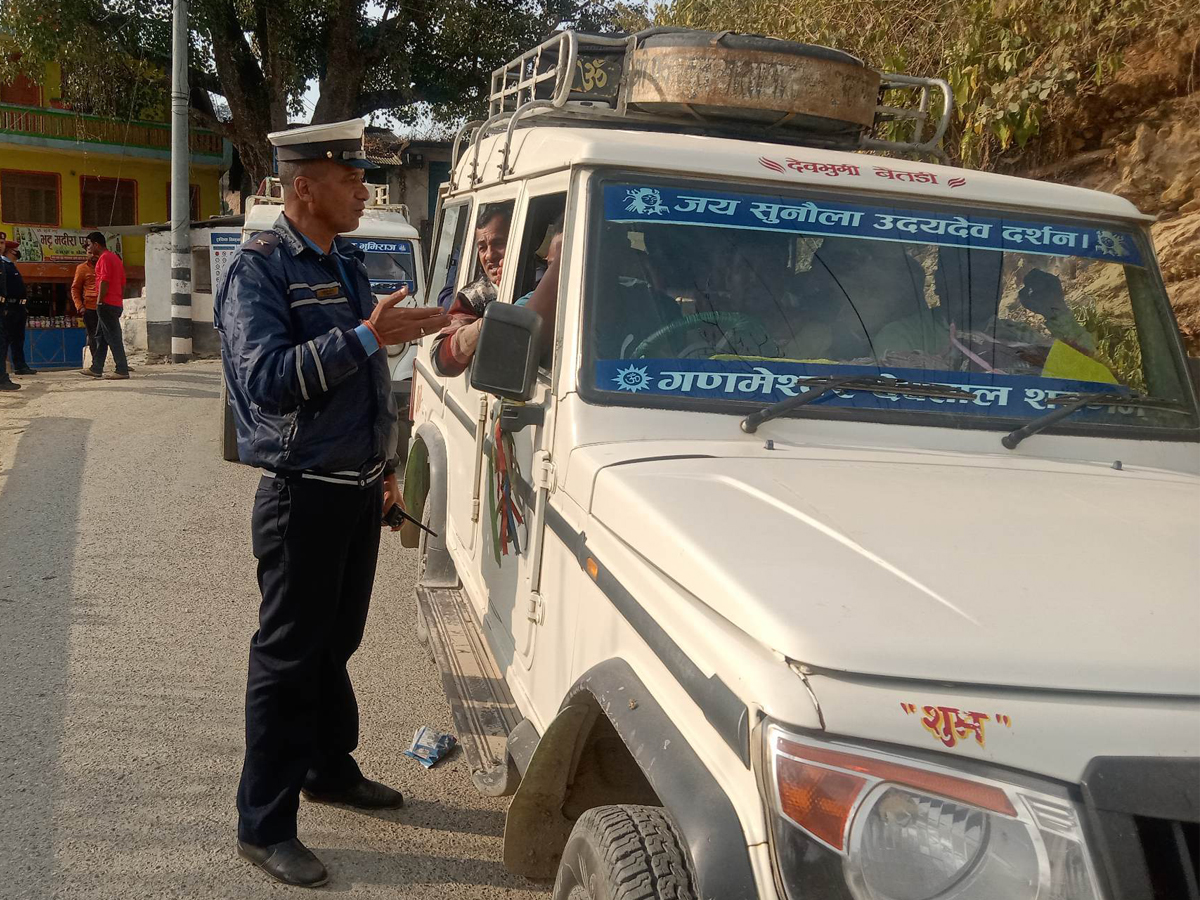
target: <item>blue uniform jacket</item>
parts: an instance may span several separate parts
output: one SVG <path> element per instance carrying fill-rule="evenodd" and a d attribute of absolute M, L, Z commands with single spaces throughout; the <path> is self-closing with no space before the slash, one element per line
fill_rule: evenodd
<path fill-rule="evenodd" d="M 240 461 L 273 471 L 348 472 L 366 473 L 385 461 L 390 472 L 395 465 L 398 418 L 384 347 L 369 356 L 353 330 L 369 315 L 375 303 L 361 252 L 343 237 L 335 240 L 333 252 L 341 255 L 347 275 L 355 280 L 355 296 L 348 296 L 340 283 L 338 261 L 311 248 L 282 213 L 271 231 L 255 235 L 236 252 L 218 290 L 214 306 L 215 324 L 221 336 L 223 369 L 236 422 Z"/>
<path fill-rule="evenodd" d="M 25 285 L 22 276 L 14 263 L 6 257 L 0 256 L 0 264 L 4 269 L 4 277 L 0 279 L 0 283 L 3 287 L 0 291 L 0 295 L 10 300 L 15 301 L 26 299 L 27 295 Z"/>

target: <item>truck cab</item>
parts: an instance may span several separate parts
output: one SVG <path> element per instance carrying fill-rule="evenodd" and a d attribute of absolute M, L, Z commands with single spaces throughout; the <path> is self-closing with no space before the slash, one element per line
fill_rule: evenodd
<path fill-rule="evenodd" d="M 387 186 L 368 185 L 373 194 L 356 230 L 343 236 L 352 241 L 365 255 L 364 261 L 374 294 L 380 299 L 406 286 L 409 293 L 401 305 L 413 307 L 426 305 L 426 295 L 422 281 L 425 266 L 418 230 L 409 223 L 407 206 L 400 204 L 389 204 Z M 402 459 L 407 451 L 411 428 L 408 414 L 414 362 L 417 350 L 415 343 L 386 346 L 393 389 L 400 415 L 399 451 Z M 269 177 L 260 187 L 258 193 L 248 199 L 243 231 L 243 240 L 260 231 L 270 230 L 282 209 L 282 191 L 277 179 Z M 227 403 L 222 403 L 223 454 L 227 460 L 237 460 L 236 440 Z"/>
<path fill-rule="evenodd" d="M 1200 825 L 1200 563 L 1194 528 L 1200 501 L 1200 407 L 1143 215 L 1116 195 L 947 166 L 936 160 L 953 101 L 943 81 L 880 73 L 840 52 L 747 36 L 656 30 L 622 39 L 563 33 L 494 73 L 489 119 L 464 127 L 438 208 L 427 291 L 461 290 L 480 276 L 474 225 L 502 208 L 509 224 L 502 274 L 466 373 L 441 375 L 426 340 L 415 359 L 412 444 L 405 474 L 405 505 L 435 533 L 402 532 L 419 554 L 414 616 L 445 683 L 476 788 L 509 796 L 503 860 L 511 872 L 554 881 L 555 900 L 643 897 L 806 900 L 1162 900 L 1196 895 Z M 553 326 L 527 304 L 560 233 Z"/>

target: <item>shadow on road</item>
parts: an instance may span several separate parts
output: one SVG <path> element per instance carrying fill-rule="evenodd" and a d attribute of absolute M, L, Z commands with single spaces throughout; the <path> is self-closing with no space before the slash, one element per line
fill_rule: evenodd
<path fill-rule="evenodd" d="M 0 884 L 20 883 L 32 889 L 32 896 L 47 896 L 53 892 L 56 846 L 53 819 L 56 791 L 61 778 L 60 749 L 67 709 L 69 645 L 75 587 L 71 579 L 77 540 L 78 504 L 90 421 L 78 418 L 51 417 L 34 419 L 24 427 L 0 494 L 0 683 L 0 807 Z"/>

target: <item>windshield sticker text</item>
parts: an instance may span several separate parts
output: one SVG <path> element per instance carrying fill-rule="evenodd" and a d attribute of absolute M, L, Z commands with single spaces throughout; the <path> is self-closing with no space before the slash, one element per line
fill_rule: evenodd
<path fill-rule="evenodd" d="M 1052 407 L 1055 397 L 1083 392 L 1129 390 L 1110 384 L 1033 376 L 1006 375 L 998 373 L 935 372 L 899 368 L 884 370 L 867 366 L 747 360 L 637 359 L 596 360 L 596 385 L 602 390 L 632 394 L 732 400 L 750 400 L 767 404 L 809 391 L 804 382 L 812 377 L 879 375 L 910 381 L 932 382 L 970 392 L 975 399 L 914 396 L 898 391 L 833 390 L 817 403 L 823 406 L 924 411 L 956 411 L 995 416 L 1033 415 Z M 1146 412 L 1141 407 L 1087 407 L 1079 416 L 1142 416 Z"/>
<path fill-rule="evenodd" d="M 365 253 L 397 253 L 412 254 L 411 242 L 402 240 L 396 241 L 391 241 L 372 239 L 362 239 L 353 238 L 349 239 L 354 246 Z"/>
<path fill-rule="evenodd" d="M 976 216 L 952 215 L 919 210 L 867 206 L 831 201 L 797 201 L 779 197 L 645 186 L 609 184 L 604 190 L 605 216 L 608 221 L 626 223 L 643 221 L 767 231 L 777 231 L 963 247 L 1054 256 L 1091 258 L 1142 266 L 1141 252 L 1132 234 L 1106 229 Z M 788 166 L 827 175 L 850 174 L 856 166 L 809 163 L 789 158 Z M 891 178 L 914 180 L 933 173 L 897 172 L 887 168 Z"/>
<path fill-rule="evenodd" d="M 949 749 L 960 743 L 974 739 L 978 746 L 984 747 L 986 743 L 985 727 L 989 720 L 1011 729 L 1012 721 L 1010 716 L 1003 714 L 990 715 L 975 711 L 967 711 L 952 707 L 927 705 L 919 708 L 914 704 L 901 702 L 901 707 L 907 715 L 919 715 L 923 728 Z"/>

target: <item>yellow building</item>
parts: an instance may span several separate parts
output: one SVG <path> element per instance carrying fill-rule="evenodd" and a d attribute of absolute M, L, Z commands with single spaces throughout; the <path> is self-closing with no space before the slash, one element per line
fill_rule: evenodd
<path fill-rule="evenodd" d="M 59 66 L 50 65 L 41 84 L 23 81 L 0 85 L 0 233 L 21 243 L 21 261 L 17 264 L 30 288 L 31 315 L 58 315 L 67 312 L 69 286 L 77 264 L 83 259 L 85 234 L 96 229 L 109 234 L 109 247 L 122 255 L 128 275 L 127 296 L 136 295 L 145 281 L 144 237 L 120 234 L 122 227 L 169 221 L 170 165 L 170 125 L 163 123 L 120 120 L 81 115 L 63 108 Z M 219 180 L 231 154 L 230 145 L 213 132 L 191 130 L 190 186 L 193 221 L 221 213 Z"/>

